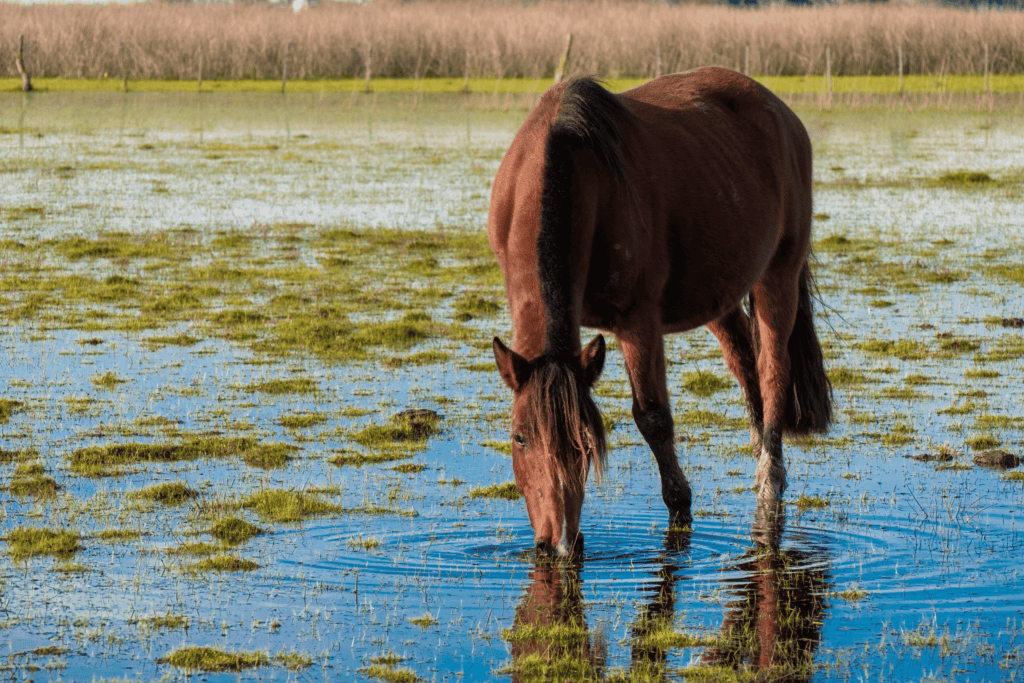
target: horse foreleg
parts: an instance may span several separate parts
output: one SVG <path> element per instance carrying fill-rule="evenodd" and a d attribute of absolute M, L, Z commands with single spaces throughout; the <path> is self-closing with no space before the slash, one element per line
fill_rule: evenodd
<path fill-rule="evenodd" d="M 751 332 L 751 320 L 739 306 L 717 320 L 706 326 L 716 337 L 722 349 L 725 363 L 738 382 L 747 408 L 752 451 L 756 458 L 760 456 L 763 444 L 762 442 L 764 411 L 757 371 L 757 360 Z"/>
<path fill-rule="evenodd" d="M 664 350 L 660 328 L 652 324 L 641 330 L 630 329 L 619 333 L 619 339 L 631 385 L 633 400 L 632 411 L 636 425 L 651 449 L 658 464 L 661 479 L 663 499 L 669 511 L 670 524 L 678 526 L 689 525 L 692 521 L 690 487 L 678 464 L 674 446 L 674 430 L 666 383 Z"/>
<path fill-rule="evenodd" d="M 786 472 L 782 450 L 782 435 L 791 385 L 788 343 L 795 322 L 798 300 L 797 278 L 799 273 L 769 271 L 754 288 L 760 345 L 757 361 L 757 370 L 764 407 L 764 425 L 762 433 L 762 448 L 758 458 L 756 481 L 758 488 L 758 500 L 761 505 L 778 504 L 786 488 Z"/>

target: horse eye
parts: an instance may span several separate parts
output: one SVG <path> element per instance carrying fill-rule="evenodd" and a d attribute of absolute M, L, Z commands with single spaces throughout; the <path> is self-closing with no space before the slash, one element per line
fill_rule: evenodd
<path fill-rule="evenodd" d="M 522 434 L 514 434 L 513 439 L 514 443 L 518 446 L 525 449 L 527 446 L 526 440 Z"/>

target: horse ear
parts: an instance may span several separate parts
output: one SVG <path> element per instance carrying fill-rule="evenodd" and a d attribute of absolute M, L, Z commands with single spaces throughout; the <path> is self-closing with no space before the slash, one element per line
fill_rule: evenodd
<path fill-rule="evenodd" d="M 507 385 L 515 392 L 520 391 L 529 378 L 531 371 L 530 362 L 505 346 L 498 337 L 494 337 L 492 346 L 496 364 L 502 377 Z"/>
<path fill-rule="evenodd" d="M 592 388 L 599 378 L 604 366 L 606 345 L 602 334 L 598 334 L 588 344 L 583 350 L 580 357 L 580 362 L 583 374 L 583 379 L 585 384 L 588 388 Z"/>

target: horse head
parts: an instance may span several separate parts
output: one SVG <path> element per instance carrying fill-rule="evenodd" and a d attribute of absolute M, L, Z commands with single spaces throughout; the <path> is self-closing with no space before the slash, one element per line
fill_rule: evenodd
<path fill-rule="evenodd" d="M 496 336 L 493 342 L 495 361 L 502 377 L 514 394 L 512 413 L 512 460 L 516 482 L 525 500 L 530 521 L 535 533 L 535 547 L 539 552 L 566 555 L 582 550 L 583 538 L 578 529 L 586 482 L 592 463 L 598 480 L 603 470 L 605 455 L 605 442 L 602 418 L 590 395 L 590 390 L 599 377 L 604 364 L 605 346 L 603 336 L 597 335 L 577 357 L 558 358 L 543 354 L 531 361 L 509 349 Z"/>

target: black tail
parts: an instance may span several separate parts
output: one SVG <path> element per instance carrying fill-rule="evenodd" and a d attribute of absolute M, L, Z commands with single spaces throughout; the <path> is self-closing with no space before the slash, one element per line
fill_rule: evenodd
<path fill-rule="evenodd" d="M 813 303 L 814 281 L 809 265 L 805 263 L 799 278 L 799 303 L 794 327 L 788 342 L 788 350 L 791 366 L 790 376 L 792 389 L 787 404 L 786 421 L 784 427 L 785 432 L 794 435 L 825 432 L 832 421 L 832 387 L 825 370 L 822 350 L 815 331 Z"/>
<path fill-rule="evenodd" d="M 790 390 L 783 429 L 787 435 L 801 435 L 825 432 L 832 421 L 832 387 L 825 370 L 822 350 L 814 327 L 813 304 L 814 281 L 809 264 L 805 263 L 801 272 L 798 285 L 798 306 L 796 318 L 787 346 L 790 362 Z M 755 359 L 760 353 L 760 337 L 754 295 L 750 292 L 748 306 Z"/>
<path fill-rule="evenodd" d="M 545 151 L 545 166 L 541 204 L 541 224 L 537 239 L 537 254 L 542 298 L 547 316 L 545 354 L 555 358 L 566 358 L 572 355 L 578 342 L 579 331 L 571 315 L 572 201 L 573 151 L 587 148 L 610 170 L 617 181 L 625 182 L 625 168 L 620 149 L 622 137 L 618 124 L 634 117 L 617 98 L 592 78 L 578 78 L 569 82 L 564 89 L 556 117 L 550 128 Z"/>

